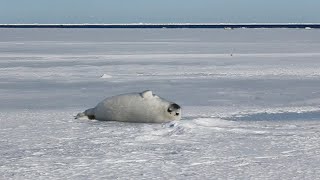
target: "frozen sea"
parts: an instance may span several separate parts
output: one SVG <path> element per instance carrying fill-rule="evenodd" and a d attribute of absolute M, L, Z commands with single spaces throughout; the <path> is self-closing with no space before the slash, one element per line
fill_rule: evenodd
<path fill-rule="evenodd" d="M 288 29 L 238 29 L 234 30 L 212 29 L 0 29 L 0 179 L 256 179 L 319 179 L 320 175 L 320 30 Z M 183 117 L 181 121 L 164 124 L 155 124 L 108 122 L 73 119 L 77 113 L 92 107 L 106 97 L 129 92 L 139 92 L 149 89 L 160 96 L 178 103 L 183 109 Z"/>

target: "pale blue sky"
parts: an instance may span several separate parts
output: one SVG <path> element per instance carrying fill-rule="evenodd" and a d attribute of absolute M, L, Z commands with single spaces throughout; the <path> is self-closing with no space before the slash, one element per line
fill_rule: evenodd
<path fill-rule="evenodd" d="M 0 0 L 0 23 L 135 23 L 139 22 L 162 23 L 182 22 L 207 23 L 217 23 L 221 22 L 230 23 L 236 23 L 247 22 L 252 23 L 259 22 L 263 23 L 267 22 L 276 23 L 295 23 L 293 22 L 301 23 L 320 22 L 320 0 Z"/>

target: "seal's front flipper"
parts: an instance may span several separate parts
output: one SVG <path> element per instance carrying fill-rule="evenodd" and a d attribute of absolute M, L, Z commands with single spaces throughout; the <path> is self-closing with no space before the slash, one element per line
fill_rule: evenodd
<path fill-rule="evenodd" d="M 142 96 L 142 97 L 148 99 L 148 98 L 152 98 L 154 96 L 152 92 L 153 91 L 147 90 L 139 94 Z"/>

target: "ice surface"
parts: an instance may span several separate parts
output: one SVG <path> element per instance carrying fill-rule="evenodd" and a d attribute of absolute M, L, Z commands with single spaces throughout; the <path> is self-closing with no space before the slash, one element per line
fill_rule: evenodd
<path fill-rule="evenodd" d="M 0 179 L 317 179 L 320 175 L 320 43 L 319 30 L 259 29 L 239 29 L 231 31 L 212 29 L 0 29 Z M 156 94 L 178 103 L 183 109 L 183 117 L 182 121 L 163 124 L 138 124 L 115 122 L 105 122 L 73 119 L 77 113 L 94 106 L 105 97 L 128 92 L 140 92 L 149 88 Z"/>

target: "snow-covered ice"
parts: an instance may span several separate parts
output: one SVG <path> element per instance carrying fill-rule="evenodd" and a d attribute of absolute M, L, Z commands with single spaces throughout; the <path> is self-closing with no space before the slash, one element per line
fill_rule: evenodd
<path fill-rule="evenodd" d="M 0 29 L 0 179 L 318 179 L 320 175 L 320 31 L 315 29 L 239 29 L 228 31 L 221 29 Z M 163 124 L 145 124 L 95 121 L 73 119 L 77 113 L 94 106 L 105 97 L 130 92 L 139 92 L 149 89 L 157 94 L 178 103 L 183 109 L 183 117 L 182 121 Z"/>

